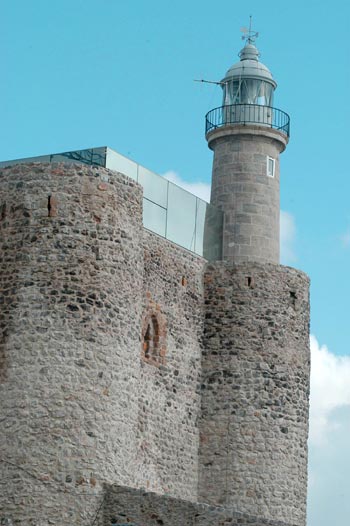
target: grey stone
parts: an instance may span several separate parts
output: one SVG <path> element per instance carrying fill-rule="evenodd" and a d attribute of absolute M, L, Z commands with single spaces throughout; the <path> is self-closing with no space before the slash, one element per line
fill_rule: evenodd
<path fill-rule="evenodd" d="M 234 228 L 239 225 L 250 224 L 256 227 L 251 230 L 251 235 L 261 236 L 267 239 L 279 239 L 279 186 L 280 182 L 279 165 L 279 155 L 286 145 L 286 137 L 277 130 L 249 125 L 221 127 L 209 133 L 207 138 L 209 146 L 214 152 L 211 200 L 212 204 L 222 209 L 225 213 L 225 228 L 223 238 L 223 257 L 236 263 L 251 261 L 279 263 L 279 244 L 274 243 L 263 246 L 252 244 L 253 250 L 243 252 L 239 251 L 239 258 L 229 249 L 233 244 L 240 245 L 241 239 L 237 237 Z M 267 174 L 267 161 L 268 157 L 275 159 L 275 176 L 270 178 Z M 232 162 L 228 152 L 240 152 L 235 154 L 240 162 Z"/>
<path fill-rule="evenodd" d="M 264 239 L 263 225 L 256 231 L 252 222 L 235 225 L 233 212 L 227 247 L 228 261 L 209 264 L 202 258 L 142 228 L 142 188 L 126 177 L 106 169 L 70 164 L 31 164 L 13 165 L 0 173 L 0 243 L 0 519 L 21 526 L 64 526 L 94 524 L 133 523 L 144 526 L 196 524 L 206 526 L 228 522 L 235 525 L 304 526 L 305 518 L 309 368 L 308 343 L 308 280 L 301 272 L 266 262 L 266 248 L 242 244 L 253 235 Z M 164 349 L 161 362 L 153 364 L 145 360 L 143 325 L 150 312 L 162 322 Z M 248 263 L 243 248 L 253 250 L 254 263 Z M 231 255 L 246 261 L 241 265 L 232 265 Z M 274 250 L 275 237 L 267 236 L 269 250 Z M 232 234 L 237 235 L 241 244 L 236 244 Z"/>

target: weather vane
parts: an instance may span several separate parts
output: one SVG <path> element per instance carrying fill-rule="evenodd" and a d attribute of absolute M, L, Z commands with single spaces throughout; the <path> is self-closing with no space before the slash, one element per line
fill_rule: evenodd
<path fill-rule="evenodd" d="M 252 44 L 255 43 L 256 38 L 260 35 L 259 34 L 258 32 L 252 30 L 252 15 L 250 15 L 249 29 L 245 27 L 243 27 L 239 30 L 245 34 L 243 35 L 242 36 L 242 40 L 246 40 L 248 44 Z M 194 79 L 195 82 L 207 83 L 212 84 L 220 85 L 222 86 L 227 84 L 229 82 L 225 81 L 216 81 L 201 79 Z"/>
<path fill-rule="evenodd" d="M 244 34 L 242 37 L 242 40 L 247 40 L 247 43 L 250 44 L 254 43 L 256 38 L 259 36 L 259 33 L 255 31 L 252 30 L 252 15 L 250 15 L 250 18 L 249 29 L 245 27 L 242 27 L 241 30 Z"/>

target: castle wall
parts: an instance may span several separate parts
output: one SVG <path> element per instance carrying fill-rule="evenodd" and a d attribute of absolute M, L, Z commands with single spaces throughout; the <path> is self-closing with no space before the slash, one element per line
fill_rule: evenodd
<path fill-rule="evenodd" d="M 212 179 L 211 204 L 225 211 L 223 243 L 223 259 L 239 263 L 247 261 L 268 262 L 279 263 L 279 216 L 280 212 L 279 195 L 280 178 L 279 157 L 280 151 L 284 148 L 287 138 L 277 131 L 266 127 L 234 125 L 218 129 L 208 134 L 209 146 L 214 152 Z M 275 159 L 275 172 L 273 178 L 267 175 L 267 162 L 269 157 Z"/>
<path fill-rule="evenodd" d="M 198 456 L 200 399 L 198 391 L 201 363 L 201 337 L 203 325 L 203 271 L 205 260 L 144 229 L 142 225 L 142 190 L 134 181 L 108 170 L 77 165 L 31 164 L 2 169 L 0 177 L 0 334 L 0 420 L 5 423 L 0 429 L 0 519 L 9 518 L 19 524 L 46 524 L 46 518 L 60 525 L 82 524 L 93 519 L 103 499 L 103 484 L 112 483 L 134 487 L 142 487 L 184 499 L 196 499 L 198 486 Z M 162 323 L 164 351 L 159 364 L 144 359 L 142 333 L 148 312 L 156 313 Z"/>
<path fill-rule="evenodd" d="M 45 526 L 51 524 L 67 525 L 92 523 L 102 498 L 102 483 L 113 482 L 134 486 L 136 469 L 140 335 L 143 289 L 142 206 L 142 190 L 134 181 L 104 169 L 62 164 L 29 164 L 4 168 L 0 174 L 0 369 L 0 519 L 10 518 L 16 524 Z"/>
<path fill-rule="evenodd" d="M 166 493 L 175 497 L 195 500 L 197 496 L 198 476 L 198 443 L 199 439 L 198 424 L 200 409 L 200 395 L 197 390 L 201 367 L 201 340 L 203 325 L 203 271 L 205 260 L 158 236 L 145 230 L 144 235 L 144 257 L 145 263 L 144 286 L 144 317 L 149 310 L 157 312 L 164 321 L 164 326 L 166 345 L 163 365 L 155 365 L 142 360 L 139 388 L 139 471 L 138 486 L 160 493 Z"/>
<path fill-rule="evenodd" d="M 208 265 L 204 278 L 205 286 L 205 316 L 203 362 L 201 438 L 199 454 L 199 501 L 232 507 L 235 511 L 270 520 L 280 520 L 301 526 L 305 524 L 306 503 L 309 372 L 309 282 L 306 275 L 294 269 L 270 264 L 261 265 L 250 263 L 235 265 L 225 262 Z"/>
<path fill-rule="evenodd" d="M 121 506 L 108 489 L 112 484 L 152 491 L 164 524 L 164 510 L 168 510 L 170 526 L 180 521 L 187 508 L 183 501 L 201 501 L 226 508 L 222 511 L 191 507 L 187 520 L 207 524 L 228 516 L 233 524 L 272 524 L 275 519 L 299 526 L 305 524 L 309 365 L 309 313 L 307 276 L 295 270 L 271 264 L 206 264 L 205 260 L 146 230 L 142 226 L 142 188 L 132 180 L 109 170 L 78 165 L 33 163 L 1 169 L 0 178 L 0 520 L 31 526 L 86 524 L 96 519 L 102 524 L 100 510 L 130 512 L 135 492 L 127 490 Z M 143 520 L 142 501 L 132 521 Z M 158 500 L 166 493 L 173 501 Z"/>
<path fill-rule="evenodd" d="M 186 501 L 130 488 L 115 486 L 106 488 L 106 497 L 103 508 L 100 513 L 98 526 L 221 526 L 225 525 L 236 526 L 293 526 L 288 522 L 271 520 L 238 512 L 231 507 L 217 507 L 202 503 Z"/>

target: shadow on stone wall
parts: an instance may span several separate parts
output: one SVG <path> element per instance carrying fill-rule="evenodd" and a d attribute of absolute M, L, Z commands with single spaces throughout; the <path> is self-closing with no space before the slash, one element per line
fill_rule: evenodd
<path fill-rule="evenodd" d="M 292 524 L 278 521 L 272 521 L 236 512 L 231 508 L 210 506 L 210 505 L 182 500 L 141 490 L 114 485 L 106 485 L 103 512 L 103 521 L 100 526 L 235 526 L 293 526 Z"/>

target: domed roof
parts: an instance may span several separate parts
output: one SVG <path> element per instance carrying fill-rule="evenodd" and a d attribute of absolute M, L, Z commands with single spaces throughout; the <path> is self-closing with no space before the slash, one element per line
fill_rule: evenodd
<path fill-rule="evenodd" d="M 252 78 L 264 80 L 272 84 L 276 88 L 277 84 L 273 78 L 271 73 L 267 67 L 262 63 L 258 59 L 260 55 L 258 49 L 248 40 L 247 44 L 244 47 L 239 54 L 240 58 L 240 61 L 233 65 L 231 67 L 227 72 L 222 82 L 226 82 L 237 78 Z"/>

